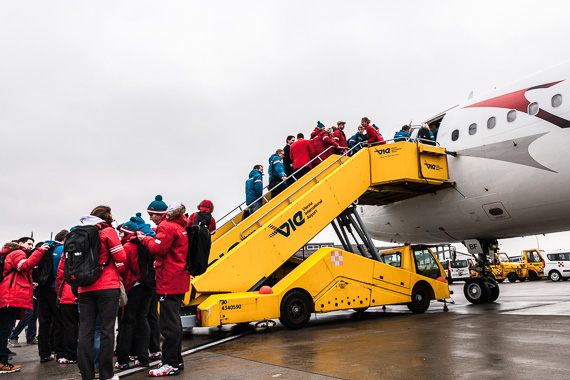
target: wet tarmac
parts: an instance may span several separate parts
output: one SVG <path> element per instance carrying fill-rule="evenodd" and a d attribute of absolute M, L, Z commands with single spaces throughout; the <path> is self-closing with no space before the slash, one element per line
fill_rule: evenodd
<path fill-rule="evenodd" d="M 185 357 L 185 369 L 177 379 L 443 379 L 568 379 L 570 371 L 570 282 L 544 281 L 500 284 L 501 294 L 497 302 L 485 305 L 470 305 L 463 296 L 463 283 L 459 282 L 449 286 L 454 292 L 455 305 L 449 305 L 449 312 L 443 312 L 443 304 L 434 302 L 425 314 L 413 315 L 403 306 L 370 309 L 361 314 L 351 311 L 314 315 L 308 326 L 300 330 L 291 331 L 278 324 L 268 330 L 251 328 L 244 333 L 233 326 L 216 329 L 198 328 L 184 338 L 184 350 L 196 349 Z M 23 380 L 80 379 L 77 367 L 73 365 L 60 365 L 54 362 L 40 364 L 37 355 L 37 346 L 25 346 L 11 349 L 19 354 L 12 361 L 23 366 L 21 373 L 1 375 Z M 120 378 L 136 380 L 149 378 L 147 371 L 139 371 Z M 239 334 L 238 338 L 212 346 L 204 346 Z"/>

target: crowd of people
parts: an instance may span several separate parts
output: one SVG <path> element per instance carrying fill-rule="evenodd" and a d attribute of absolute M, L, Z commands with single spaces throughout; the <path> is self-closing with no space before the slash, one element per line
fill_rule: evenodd
<path fill-rule="evenodd" d="M 328 128 L 319 120 L 308 141 L 302 133 L 298 133 L 296 138 L 292 135 L 287 136 L 285 148 L 277 149 L 275 153 L 270 156 L 268 170 L 269 188 L 271 192 L 271 198 L 275 197 L 294 182 L 333 154 L 346 154 L 350 156 L 355 154 L 366 146 L 382 145 L 386 143 L 377 126 L 367 117 L 363 117 L 354 135 L 347 139 L 344 130 L 346 125 L 346 121 L 338 121 L 336 125 Z M 251 171 L 245 184 L 246 202 L 247 208 L 245 216 L 254 212 L 262 206 L 263 184 L 263 176 L 264 172 L 263 165 L 257 163 Z M 417 140 L 426 144 L 435 144 L 434 134 L 427 124 L 422 124 L 418 132 Z M 394 142 L 410 141 L 410 126 L 404 125 L 401 130 L 395 133 Z"/>
<path fill-rule="evenodd" d="M 183 296 L 190 288 L 190 275 L 186 266 L 188 243 L 186 228 L 201 220 L 211 232 L 217 228 L 212 214 L 215 205 L 207 199 L 199 203 L 197 212 L 187 215 L 185 205 L 173 201 L 168 206 L 158 194 L 147 208 L 149 218 L 157 226 L 153 228 L 144 221 L 140 212 L 115 229 L 112 225 L 114 219 L 110 207 L 102 205 L 94 208 L 90 214 L 80 218 L 81 225 L 58 233 L 53 240 L 36 243 L 32 237 L 23 237 L 5 244 L 0 252 L 0 373 L 18 372 L 22 367 L 9 361 L 16 353 L 9 348 L 19 348 L 18 335 L 27 326 L 26 340 L 28 344 L 37 344 L 40 364 L 56 360 L 59 364 L 77 364 L 82 379 L 94 380 L 97 371 L 100 379 L 120 379 L 113 370 L 134 367 L 149 367 L 151 360 L 162 359 L 157 368 L 148 370 L 151 377 L 178 375 L 185 368 L 182 356 L 182 324 L 180 318 L 180 307 Z M 99 244 L 98 274 L 90 285 L 73 287 L 68 280 L 66 261 L 70 259 L 66 242 L 73 241 L 74 232 L 84 226 L 95 226 Z M 34 334 L 36 312 L 39 323 L 37 339 Z M 118 322 L 118 334 L 115 342 L 115 327 Z M 123 298 L 127 299 L 126 304 L 119 304 Z M 117 358 L 113 365 L 114 354 Z"/>
<path fill-rule="evenodd" d="M 211 233 L 216 230 L 212 201 L 204 200 L 198 206 L 198 211 L 188 216 L 185 206 L 177 202 L 166 204 L 158 194 L 146 209 L 155 229 L 145 222 L 140 212 L 115 229 L 112 225 L 114 219 L 109 206 L 97 206 L 87 215 L 80 218 L 81 226 L 62 230 L 51 240 L 36 243 L 32 237 L 23 237 L 5 244 L 0 253 L 0 373 L 18 372 L 22 367 L 9 361 L 16 353 L 10 349 L 20 347 L 18 336 L 26 328 L 26 344 L 37 344 L 39 363 L 55 361 L 60 364 L 78 364 L 82 379 L 93 380 L 98 371 L 100 380 L 118 379 L 113 369 L 126 369 L 132 367 L 149 367 L 151 360 L 162 359 L 158 367 L 148 371 L 151 377 L 178 375 L 185 368 L 181 353 L 182 331 L 180 307 L 184 294 L 190 290 L 190 274 L 187 267 L 188 239 L 186 228 L 204 222 Z M 344 131 L 346 122 L 341 121 L 329 128 L 319 121 L 307 140 L 303 133 L 287 136 L 285 146 L 270 156 L 268 169 L 271 198 L 276 196 L 295 181 L 333 154 L 354 155 L 365 146 L 386 144 L 376 125 L 364 116 L 355 134 L 347 139 Z M 72 286 L 65 260 L 71 261 L 66 243 L 83 226 L 94 226 L 99 248 L 97 274 L 89 284 Z M 263 165 L 254 165 L 246 184 L 246 202 L 249 215 L 261 207 L 263 191 Z M 435 144 L 434 134 L 425 123 L 419 130 L 417 138 L 428 144 Z M 393 136 L 396 142 L 410 140 L 410 126 L 405 126 Z M 118 333 L 115 341 L 115 326 L 118 322 Z M 39 325 L 36 338 L 36 317 Z M 114 354 L 117 358 L 113 365 Z"/>

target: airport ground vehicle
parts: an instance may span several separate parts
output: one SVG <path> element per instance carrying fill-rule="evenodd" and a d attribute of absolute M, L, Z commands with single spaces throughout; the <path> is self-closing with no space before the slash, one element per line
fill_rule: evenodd
<path fill-rule="evenodd" d="M 198 324 L 203 326 L 254 320 L 260 317 L 262 311 L 282 317 L 288 313 L 294 316 L 293 327 L 300 324 L 298 315 L 310 301 L 314 303 L 316 311 L 337 310 L 350 300 L 352 308 L 399 303 L 409 303 L 420 312 L 429 292 L 430 299 L 444 299 L 449 297 L 447 283 L 432 279 L 426 280 L 417 273 L 384 264 L 358 214 L 353 204 L 386 204 L 429 193 L 452 185 L 448 180 L 446 151 L 442 148 L 407 142 L 401 142 L 362 149 L 352 157 L 332 155 L 263 206 L 244 220 L 240 212 L 219 228 L 213 236 L 208 271 L 192 280 L 192 291 L 183 299 L 190 312 L 197 312 Z M 322 248 L 304 261 L 292 256 L 328 224 L 332 224 L 345 250 Z M 313 302 L 325 296 L 322 292 L 361 297 L 328 303 Z M 263 286 L 272 287 L 273 295 L 260 297 L 259 292 Z M 431 286 L 433 293 L 427 291 L 425 286 L 417 285 L 424 280 Z M 358 255 L 354 253 L 349 237 L 356 241 Z M 333 265 L 333 251 L 337 258 L 343 265 Z M 366 284 L 376 278 L 378 284 Z M 435 267 L 442 269 L 435 259 Z"/>
<path fill-rule="evenodd" d="M 545 260 L 544 271 L 545 275 L 549 277 L 553 281 L 567 281 L 570 277 L 570 249 L 560 249 L 558 250 L 548 251 L 543 253 Z"/>
<path fill-rule="evenodd" d="M 512 262 L 507 253 L 499 252 L 494 255 L 494 259 L 488 267 L 492 272 L 494 279 L 501 284 L 506 278 L 509 282 L 515 282 L 518 280 L 523 283 L 528 277 L 528 270 L 523 262 Z M 471 273 L 472 277 L 479 277 L 477 272 L 472 270 Z"/>
<path fill-rule="evenodd" d="M 447 273 L 448 283 L 453 283 L 453 281 L 463 281 L 471 277 L 470 272 L 469 266 L 469 261 L 466 259 L 459 259 L 454 261 L 447 259 L 440 262 Z"/>
<path fill-rule="evenodd" d="M 530 281 L 541 280 L 544 276 L 544 271 L 545 261 L 543 257 L 543 251 L 536 249 L 531 249 L 529 250 L 523 250 L 521 256 L 528 270 L 528 277 Z"/>

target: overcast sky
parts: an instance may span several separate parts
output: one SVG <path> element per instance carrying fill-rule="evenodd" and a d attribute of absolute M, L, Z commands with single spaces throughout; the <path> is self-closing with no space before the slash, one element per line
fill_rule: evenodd
<path fill-rule="evenodd" d="M 191 212 L 202 199 L 213 200 L 218 218 L 244 200 L 244 183 L 254 163 L 266 166 L 269 155 L 284 145 L 287 134 L 309 133 L 319 120 L 329 126 L 340 119 L 348 121 L 345 133 L 352 136 L 362 116 L 368 116 L 388 139 L 406 122 L 418 123 L 465 100 L 471 91 L 479 94 L 569 59 L 570 5 L 568 1 L 386 1 L 106 1 L 71 1 L 0 1 L 0 123 L 2 142 L 0 153 L 0 241 L 5 242 L 33 232 L 36 239 L 47 239 L 50 233 L 79 224 L 78 218 L 99 204 L 111 205 L 115 218 L 122 223 L 139 211 L 144 212 L 156 194 L 162 194 L 167 202 L 182 201 Z M 523 241 L 523 247 L 536 246 L 534 236 Z M 556 234 L 556 243 L 542 243 L 556 245 L 570 234 Z"/>

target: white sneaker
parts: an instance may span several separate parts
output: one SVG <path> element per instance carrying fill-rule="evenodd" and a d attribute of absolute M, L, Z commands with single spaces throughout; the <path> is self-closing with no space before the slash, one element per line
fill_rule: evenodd
<path fill-rule="evenodd" d="M 160 368 L 152 370 L 149 371 L 149 375 L 155 377 L 168 376 L 177 375 L 180 373 L 178 369 L 179 368 L 175 368 L 170 365 L 166 364 L 165 364 L 160 367 Z"/>
<path fill-rule="evenodd" d="M 120 380 L 119 376 L 118 375 L 115 375 L 110 379 L 107 380 Z"/>

